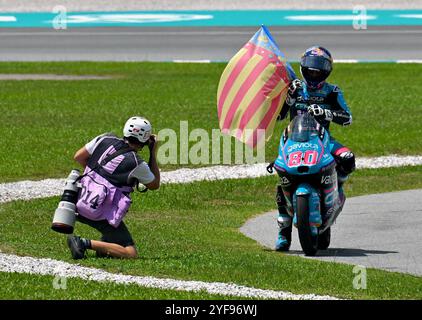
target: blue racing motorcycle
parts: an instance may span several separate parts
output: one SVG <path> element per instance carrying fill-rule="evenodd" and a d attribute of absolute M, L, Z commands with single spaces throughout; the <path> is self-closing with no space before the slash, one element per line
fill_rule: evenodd
<path fill-rule="evenodd" d="M 319 249 L 327 249 L 330 243 L 331 232 L 330 228 L 343 208 L 345 200 L 343 193 L 339 192 L 337 179 L 336 162 L 330 151 L 330 134 L 315 119 L 311 114 L 305 113 L 295 117 L 284 131 L 280 141 L 278 156 L 273 166 L 280 178 L 280 183 L 287 205 L 287 212 L 293 219 L 293 224 L 298 230 L 300 243 L 305 255 L 314 256 Z"/>

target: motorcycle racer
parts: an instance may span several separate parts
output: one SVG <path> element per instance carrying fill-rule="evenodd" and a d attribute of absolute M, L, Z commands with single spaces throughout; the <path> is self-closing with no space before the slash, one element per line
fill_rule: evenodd
<path fill-rule="evenodd" d="M 319 46 L 315 46 L 306 50 L 302 56 L 300 62 L 300 70 L 304 80 L 294 79 L 290 84 L 286 100 L 279 115 L 278 120 L 283 120 L 289 112 L 291 121 L 295 116 L 308 112 L 314 115 L 315 119 L 328 131 L 331 122 L 346 126 L 352 124 L 352 116 L 350 110 L 345 101 L 341 90 L 335 85 L 325 82 L 332 70 L 333 60 L 329 50 Z M 332 137 L 330 143 L 331 152 L 337 163 L 337 167 L 340 197 L 344 197 L 342 186 L 347 179 L 349 174 L 353 172 L 355 168 L 355 157 L 351 150 L 340 143 Z M 276 247 L 276 251 L 286 251 L 290 249 L 292 226 L 292 218 L 287 212 L 286 202 L 280 185 L 278 184 L 276 198 L 279 214 L 277 221 L 279 229 Z"/>

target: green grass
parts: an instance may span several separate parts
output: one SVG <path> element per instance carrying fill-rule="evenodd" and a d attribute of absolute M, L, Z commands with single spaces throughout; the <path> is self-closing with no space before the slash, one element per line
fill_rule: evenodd
<path fill-rule="evenodd" d="M 183 185 L 163 185 L 159 191 L 134 196 L 134 204 L 127 218 L 127 223 L 139 247 L 140 259 L 127 261 L 90 257 L 81 264 L 121 273 L 196 280 L 230 282 L 259 288 L 290 291 L 296 293 L 313 293 L 360 299 L 422 299 L 422 278 L 414 276 L 372 269 L 368 270 L 368 289 L 359 291 L 352 289 L 353 266 L 319 261 L 281 254 L 264 248 L 241 234 L 238 229 L 249 217 L 274 209 L 275 177 L 195 183 Z M 156 132 L 164 128 L 179 129 L 179 121 L 188 120 L 190 129 L 203 128 L 209 132 L 218 127 L 216 112 L 216 92 L 219 79 L 225 64 L 119 63 L 57 62 L 53 63 L 0 63 L 1 73 L 39 73 L 115 75 L 116 79 L 81 81 L 0 81 L 0 182 L 57 177 L 64 177 L 75 164 L 72 159 L 74 152 L 96 135 L 109 131 L 120 133 L 125 120 L 131 115 L 140 114 L 150 118 Z M 354 124 L 346 129 L 332 124 L 332 133 L 340 141 L 352 148 L 358 156 L 375 156 L 391 154 L 422 154 L 421 137 L 422 101 L 420 94 L 422 64 L 338 64 L 329 80 L 343 88 L 354 117 Z M 21 201 L 0 205 L 0 249 L 5 252 L 71 261 L 63 236 L 48 229 L 59 197 L 26 202 Z M 185 299 L 209 299 L 212 295 L 183 293 L 71 279 L 66 293 L 51 288 L 52 277 L 0 273 L 0 298 L 29 298 L 64 299 L 97 298 Z M 422 187 L 422 166 L 357 171 L 348 183 L 346 191 L 349 196 Z M 266 159 L 273 159 L 277 152 L 278 138 L 287 121 L 278 124 L 273 137 L 266 147 Z M 77 234 L 97 239 L 98 233 L 86 226 L 77 224 Z M 178 167 L 167 165 L 166 170 Z"/>
<path fill-rule="evenodd" d="M 262 247 L 239 232 L 239 227 L 250 217 L 274 209 L 274 193 L 276 177 L 194 183 L 182 185 L 163 185 L 159 191 L 135 196 L 133 205 L 126 221 L 139 247 L 140 259 L 127 261 L 95 258 L 93 254 L 81 264 L 111 271 L 137 275 L 149 275 L 194 280 L 229 282 L 267 289 L 282 290 L 298 293 L 328 294 L 345 298 L 370 299 L 422 299 L 422 278 L 414 276 L 372 269 L 368 269 L 368 290 L 354 290 L 352 286 L 353 274 L 351 265 L 331 263 L 281 254 Z M 65 237 L 49 229 L 58 197 L 27 202 L 21 201 L 1 205 L 0 224 L 3 228 L 0 237 L 0 249 L 5 252 L 42 257 L 48 257 L 71 262 L 70 255 L 65 245 Z M 387 169 L 360 170 L 353 175 L 345 190 L 349 196 L 414 188 L 422 188 L 422 166 Z M 97 238 L 99 234 L 84 225 L 78 224 L 76 232 L 86 237 Z M 0 297 L 5 294 L 0 285 Z"/>
<path fill-rule="evenodd" d="M 90 281 L 77 278 L 67 278 L 64 283 L 63 280 L 55 279 L 55 276 L 51 276 L 32 274 L 28 274 L 8 273 L 0 272 L 0 281 L 1 285 L 0 294 L 0 299 L 23 299 L 27 300 L 40 299 L 49 299 L 106 300 L 130 300 L 134 299 L 151 300 L 162 300 L 173 299 L 184 300 L 235 299 L 235 297 L 225 297 L 218 295 L 214 295 L 203 292 L 193 292 L 170 290 L 165 290 L 150 288 L 141 288 L 137 285 L 133 284 L 117 284 L 110 282 L 104 282 Z"/>
<path fill-rule="evenodd" d="M 1 81 L 0 104 L 0 182 L 65 176 L 74 164 L 72 158 L 75 151 L 95 136 L 104 132 L 113 131 L 119 134 L 126 119 L 133 114 L 142 114 L 152 121 L 155 131 L 168 127 L 179 133 L 179 120 L 188 120 L 190 129 L 203 128 L 209 132 L 218 126 L 216 111 L 216 95 L 218 80 L 226 64 L 123 63 L 65 62 L 46 63 L 0 63 L 1 73 L 38 73 L 115 75 L 116 79 L 106 80 L 72 81 Z M 354 116 L 354 124 L 348 128 L 332 125 L 332 133 L 338 140 L 351 147 L 358 156 L 376 156 L 390 154 L 422 154 L 422 147 L 420 143 L 422 115 L 422 99 L 418 93 L 422 85 L 422 64 L 338 64 L 329 80 L 342 88 Z M 266 149 L 267 159 L 273 159 L 277 152 L 278 138 L 287 121 L 278 124 L 272 139 Z M 173 169 L 176 165 L 167 165 L 164 169 Z"/>

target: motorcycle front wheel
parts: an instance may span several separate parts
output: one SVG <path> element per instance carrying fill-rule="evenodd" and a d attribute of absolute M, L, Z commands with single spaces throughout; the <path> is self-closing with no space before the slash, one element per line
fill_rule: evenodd
<path fill-rule="evenodd" d="M 323 250 L 329 249 L 328 248 L 330 244 L 331 234 L 331 227 L 330 227 L 321 234 L 319 235 L 318 242 L 318 249 Z"/>
<path fill-rule="evenodd" d="M 297 196 L 297 225 L 300 243 L 303 250 L 306 256 L 314 256 L 318 250 L 318 236 L 312 235 L 311 228 L 309 222 L 309 201 L 308 196 Z"/>

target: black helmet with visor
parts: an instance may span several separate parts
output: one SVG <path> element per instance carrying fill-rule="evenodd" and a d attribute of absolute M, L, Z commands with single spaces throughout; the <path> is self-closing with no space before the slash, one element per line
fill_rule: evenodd
<path fill-rule="evenodd" d="M 311 47 L 305 51 L 301 58 L 300 65 L 300 69 L 303 77 L 306 83 L 310 88 L 315 89 L 319 88 L 322 86 L 332 70 L 332 64 L 333 60 L 331 55 L 329 51 L 322 47 Z"/>

